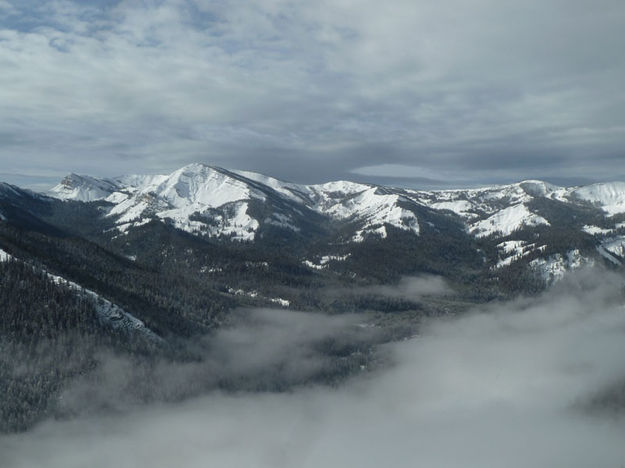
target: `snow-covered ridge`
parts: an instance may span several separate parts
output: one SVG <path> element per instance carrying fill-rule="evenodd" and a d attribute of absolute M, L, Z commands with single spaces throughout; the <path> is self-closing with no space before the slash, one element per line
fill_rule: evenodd
<path fill-rule="evenodd" d="M 387 187 L 344 181 L 337 181 L 313 185 L 294 184 L 253 172 L 228 170 L 201 164 L 191 164 L 166 175 L 133 175 L 102 179 L 71 174 L 49 193 L 63 200 L 95 201 L 101 200 L 112 204 L 107 215 L 114 219 L 120 233 L 155 219 L 160 219 L 188 232 L 247 241 L 255 240 L 259 228 L 266 224 L 296 232 L 302 231 L 298 219 L 304 217 L 305 210 L 311 210 L 328 218 L 353 227 L 348 241 L 359 242 L 371 236 L 387 237 L 389 226 L 420 235 L 423 223 L 418 212 L 423 208 L 456 215 L 465 223 L 466 231 L 477 237 L 496 236 L 505 237 L 524 227 L 549 226 L 551 221 L 534 210 L 532 202 L 541 198 L 569 204 L 593 204 L 610 215 L 625 213 L 625 183 L 618 182 L 566 188 L 535 180 L 528 180 L 513 184 L 470 189 L 424 191 Z M 589 225 L 581 229 L 591 235 L 605 235 L 612 232 Z M 260 218 L 251 207 L 271 204 Z"/>
<path fill-rule="evenodd" d="M 188 232 L 204 234 L 213 237 L 225 236 L 237 240 L 253 241 L 262 222 L 298 232 L 299 228 L 287 213 L 276 213 L 258 220 L 249 213 L 250 201 L 266 202 L 269 198 L 286 200 L 296 207 L 307 208 L 337 220 L 353 222 L 359 225 L 352 239 L 358 241 L 371 234 L 385 236 L 385 224 L 419 234 L 419 223 L 414 213 L 401 207 L 399 201 L 415 203 L 399 194 L 382 193 L 374 186 L 349 182 L 335 182 L 311 186 L 294 184 L 247 171 L 230 171 L 201 164 L 190 164 L 168 175 L 141 176 L 137 175 L 119 177 L 111 179 L 96 179 L 92 177 L 71 175 L 51 190 L 50 195 L 63 200 L 94 201 L 102 200 L 113 204 L 107 215 L 115 218 L 119 231 L 124 232 L 131 227 L 143 224 L 154 218 L 170 221 L 177 227 Z"/>
<path fill-rule="evenodd" d="M 151 330 L 145 326 L 144 322 L 127 312 L 119 306 L 104 298 L 95 292 L 85 288 L 74 282 L 53 274 L 46 270 L 41 271 L 52 281 L 57 284 L 65 286 L 70 289 L 93 300 L 98 318 L 101 323 L 116 330 L 122 330 L 135 332 L 148 339 L 155 342 L 164 342 L 161 338 Z M 0 262 L 5 262 L 17 259 L 0 248 Z"/>
<path fill-rule="evenodd" d="M 572 196 L 591 203 L 602 208 L 608 215 L 613 215 L 621 213 L 625 213 L 625 182 L 612 182 L 608 183 L 600 183 L 578 188 L 571 191 Z"/>
<path fill-rule="evenodd" d="M 530 265 L 542 278 L 548 284 L 552 284 L 563 279 L 567 272 L 594 265 L 594 260 L 583 256 L 578 249 L 573 249 L 564 255 L 560 254 L 555 254 L 545 259 L 541 258 L 533 260 Z"/>
<path fill-rule="evenodd" d="M 518 204 L 502 209 L 491 216 L 472 225 L 470 231 L 478 237 L 485 237 L 494 234 L 499 233 L 503 236 L 507 236 L 525 226 L 549 225 L 550 223 L 544 218 L 529 211 L 526 205 L 522 204 Z"/>
<path fill-rule="evenodd" d="M 94 302 L 100 322 L 105 324 L 116 330 L 132 331 L 136 332 L 154 342 L 164 342 L 161 338 L 151 330 L 145 326 L 144 322 L 124 310 L 124 309 L 99 295 L 94 291 L 84 288 L 78 284 L 56 275 L 46 272 L 46 275 L 53 281 L 58 284 L 64 285 L 77 292 L 91 298 Z"/>
<path fill-rule="evenodd" d="M 77 175 L 72 173 L 67 176 L 57 185 L 50 190 L 50 195 L 63 200 L 71 200 L 87 202 L 99 200 L 105 198 L 119 188 L 113 181 L 106 179 L 98 179 L 93 177 Z"/>
<path fill-rule="evenodd" d="M 0 182 L 0 197 L 15 196 L 20 196 L 20 194 L 16 187 L 13 186 L 9 184 L 2 182 Z"/>

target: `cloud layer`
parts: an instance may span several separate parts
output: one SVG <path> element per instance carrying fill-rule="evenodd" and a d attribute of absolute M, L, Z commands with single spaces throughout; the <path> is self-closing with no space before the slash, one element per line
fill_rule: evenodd
<path fill-rule="evenodd" d="M 378 166 L 392 180 L 400 175 L 424 185 L 460 184 L 542 177 L 561 182 L 625 177 L 621 167 L 625 129 L 622 44 L 625 7 L 619 0 L 603 0 L 590 6 L 585 1 L 533 0 L 514 5 L 491 0 L 445 2 L 400 0 L 382 3 L 371 0 L 298 2 L 291 0 L 212 2 L 182 0 L 141 2 L 104 0 L 94 2 L 1 0 L 0 5 L 0 162 L 8 180 L 29 174 L 34 184 L 43 184 L 70 170 L 100 175 L 142 171 L 168 171 L 192 160 L 261 171 L 305 183 L 343 177 L 375 180 Z"/>
<path fill-rule="evenodd" d="M 490 306 L 461 318 L 432 321 L 418 338 L 391 346 L 396 365 L 385 371 L 364 376 L 339 389 L 309 388 L 286 394 L 214 394 L 183 404 L 153 407 L 123 415 L 44 424 L 29 434 L 0 438 L 0 461 L 3 467 L 108 467 L 163 466 L 304 467 L 385 466 L 488 467 L 621 466 L 625 461 L 623 408 L 606 414 L 601 405 L 590 404 L 625 379 L 625 311 L 617 278 L 593 274 L 576 277 L 573 282 L 538 298 Z"/>

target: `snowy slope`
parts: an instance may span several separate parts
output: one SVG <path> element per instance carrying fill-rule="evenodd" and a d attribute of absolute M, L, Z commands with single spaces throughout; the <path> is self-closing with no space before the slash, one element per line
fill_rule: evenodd
<path fill-rule="evenodd" d="M 108 216 L 114 219 L 119 231 L 123 232 L 156 219 L 171 223 L 178 228 L 192 233 L 248 241 L 255 240 L 260 228 L 266 224 L 300 233 L 308 209 L 344 227 L 348 241 L 359 242 L 370 236 L 387 237 L 389 226 L 419 235 L 423 222 L 418 214 L 420 209 L 426 208 L 461 218 L 467 232 L 479 238 L 490 236 L 506 238 L 522 228 L 551 225 L 550 220 L 533 210 L 533 200 L 546 199 L 569 205 L 592 203 L 609 214 L 625 212 L 625 183 L 597 184 L 585 187 L 563 188 L 537 180 L 529 180 L 514 184 L 471 189 L 423 191 L 386 187 L 345 181 L 338 181 L 313 185 L 294 184 L 249 171 L 233 171 L 201 164 L 192 164 L 165 175 L 134 175 L 105 179 L 71 174 L 52 190 L 51 194 L 59 199 L 87 201 L 103 200 L 111 204 Z M 588 224 L 578 229 L 592 236 L 604 236 L 614 230 Z M 262 217 L 250 207 L 264 205 Z"/>
<path fill-rule="evenodd" d="M 54 197 L 64 200 L 71 200 L 89 202 L 103 199 L 119 188 L 115 182 L 107 179 L 99 179 L 88 176 L 83 176 L 75 174 L 70 174 L 64 178 L 61 182 L 50 190 L 49 194 Z"/>
<path fill-rule="evenodd" d="M 548 285 L 561 280 L 569 271 L 576 270 L 586 266 L 591 266 L 595 264 L 594 260 L 584 257 L 577 248 L 568 252 L 564 255 L 560 254 L 553 255 L 547 258 L 541 258 L 533 260 L 530 265 L 543 279 Z"/>
<path fill-rule="evenodd" d="M 6 262 L 12 259 L 13 257 L 2 249 L 0 249 L 0 262 Z"/>
<path fill-rule="evenodd" d="M 178 228 L 193 233 L 201 232 L 213 236 L 225 235 L 238 240 L 253 240 L 259 222 L 247 215 L 248 200 L 255 199 L 264 200 L 263 194 L 242 182 L 208 166 L 193 164 L 182 168 L 166 176 L 133 176 L 116 178 L 121 188 L 107 196 L 106 201 L 116 204 L 107 215 L 117 217 L 117 224 L 122 231 L 145 223 L 153 217 L 170 221 Z M 222 208 L 223 213 L 212 213 L 209 223 L 194 219 L 215 208 Z"/>
<path fill-rule="evenodd" d="M 615 237 L 611 237 L 606 239 L 601 242 L 601 247 L 613 256 L 616 256 L 625 259 L 625 236 L 617 236 Z"/>
<path fill-rule="evenodd" d="M 529 211 L 526 205 L 522 204 L 518 204 L 503 209 L 483 220 L 477 222 L 471 225 L 470 231 L 478 237 L 484 237 L 499 233 L 503 236 L 507 236 L 523 227 L 528 227 L 542 225 L 549 225 L 549 222 L 544 218 Z"/>
<path fill-rule="evenodd" d="M 625 182 L 612 182 L 610 183 L 600 183 L 578 188 L 571 191 L 572 196 L 591 203 L 602 208 L 608 215 L 614 215 L 620 213 L 625 213 Z"/>
<path fill-rule="evenodd" d="M 144 322 L 135 317 L 119 306 L 109 301 L 96 293 L 62 277 L 46 272 L 48 277 L 58 284 L 64 285 L 93 300 L 95 305 L 100 322 L 116 330 L 123 330 L 127 332 L 135 332 L 152 341 L 157 342 L 164 342 L 161 338 L 151 330 L 145 326 Z"/>
<path fill-rule="evenodd" d="M 243 177 L 248 181 L 253 181 L 270 188 L 280 194 L 293 201 L 306 204 L 310 204 L 312 191 L 308 186 L 295 184 L 283 181 L 258 173 L 247 171 L 230 171 L 234 174 L 237 174 Z"/>
<path fill-rule="evenodd" d="M 68 280 L 62 277 L 51 273 L 44 269 L 42 272 L 51 280 L 56 283 L 64 286 L 92 300 L 95 306 L 99 321 L 103 324 L 116 330 L 123 330 L 129 332 L 137 333 L 151 341 L 160 343 L 164 341 L 140 320 L 117 305 L 99 295 L 94 291 L 87 289 L 76 283 Z M 11 260 L 15 260 L 15 258 L 0 248 L 0 262 L 5 262 Z"/>
<path fill-rule="evenodd" d="M 493 267 L 495 269 L 507 266 L 536 251 L 543 251 L 546 249 L 546 245 L 537 246 L 537 243 L 529 243 L 525 241 L 515 240 L 509 240 L 498 244 L 497 246 L 499 253 L 499 258 L 497 264 Z"/>
<path fill-rule="evenodd" d="M 351 239 L 357 242 L 364 240 L 365 236 L 371 234 L 386 237 L 386 225 L 410 231 L 417 235 L 419 234 L 419 223 L 416 215 L 411 211 L 402 207 L 399 202 L 414 203 L 414 201 L 396 193 L 386 193 L 378 187 L 348 182 L 339 181 L 309 187 L 315 203 L 312 208 L 337 220 L 358 222 L 360 226 Z"/>
<path fill-rule="evenodd" d="M 415 203 L 407 198 L 397 194 L 380 193 L 378 187 L 348 182 L 336 182 L 310 186 L 293 184 L 252 172 L 227 170 L 199 164 L 190 164 L 168 175 L 154 176 L 127 176 L 103 180 L 82 176 L 70 175 L 49 193 L 63 200 L 93 201 L 103 200 L 113 204 L 107 216 L 114 217 L 119 230 L 123 232 L 132 227 L 141 225 L 155 218 L 172 222 L 177 228 L 193 233 L 199 233 L 214 237 L 226 236 L 235 240 L 253 241 L 262 222 L 294 231 L 300 231 L 290 212 L 277 212 L 262 219 L 256 219 L 249 212 L 250 201 L 266 202 L 282 199 L 296 209 L 298 205 L 339 221 L 353 222 L 357 227 L 352 240 L 359 241 L 369 234 L 386 236 L 385 224 L 419 234 L 419 226 L 416 214 L 399 206 L 399 202 Z"/>

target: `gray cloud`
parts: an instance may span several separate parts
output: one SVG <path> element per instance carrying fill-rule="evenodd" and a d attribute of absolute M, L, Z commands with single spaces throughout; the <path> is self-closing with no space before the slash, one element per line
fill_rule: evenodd
<path fill-rule="evenodd" d="M 119 415 L 45 423 L 29 433 L 0 438 L 0 461 L 3 467 L 96 467 L 167 466 L 300 467 L 387 466 L 486 467 L 621 466 L 625 460 L 623 406 L 606 414 L 594 398 L 624 381 L 625 323 L 620 277 L 587 271 L 541 296 L 486 306 L 460 318 L 429 321 L 418 338 L 390 346 L 395 366 L 357 379 L 339 389 L 305 388 L 290 393 L 214 394 L 181 404 L 160 405 Z M 293 319 L 303 331 L 310 322 Z M 284 334 L 276 340 L 291 342 Z"/>
<path fill-rule="evenodd" d="M 410 301 L 418 301 L 430 296 L 438 296 L 451 295 L 455 292 L 442 277 L 424 274 L 417 276 L 405 276 L 400 279 L 397 284 L 391 285 L 372 285 L 360 287 L 338 288 L 329 288 L 322 293 L 333 299 L 338 299 L 345 295 L 358 296 L 380 296 L 392 298 L 404 299 Z"/>
<path fill-rule="evenodd" d="M 418 299 L 424 296 L 449 294 L 453 291 L 448 286 L 443 278 L 435 276 L 424 275 L 417 277 L 403 277 L 396 286 L 389 286 L 385 285 L 375 286 L 367 289 L 370 293 L 393 297 L 401 297 L 411 299 Z"/>
<path fill-rule="evenodd" d="M 26 169 L 63 174 L 70 170 L 108 176 L 124 172 L 164 172 L 194 160 L 236 168 L 254 169 L 297 181 L 311 182 L 346 177 L 361 167 L 394 164 L 452 173 L 452 179 L 485 182 L 536 177 L 578 180 L 625 178 L 622 166 L 625 119 L 622 84 L 625 66 L 621 49 L 625 11 L 622 1 L 603 0 L 589 7 L 588 2 L 555 0 L 510 5 L 492 0 L 443 2 L 397 0 L 383 4 L 369 0 L 354 2 L 273 0 L 268 2 L 133 1 L 2 1 L 0 25 L 0 81 L 1 131 L 11 137 L 0 141 L 0 161 L 6 172 L 25 173 Z M 444 184 L 448 177 L 424 177 Z"/>
<path fill-rule="evenodd" d="M 157 357 L 149 361 L 103 352 L 98 355 L 94 370 L 74 380 L 63 392 L 59 400 L 59 414 L 68 415 L 100 414 L 104 411 L 128 411 L 149 402 L 170 402 L 192 397 L 218 389 L 241 391 L 283 391 L 314 382 L 336 383 L 343 380 L 356 368 L 369 363 L 372 345 L 386 339 L 375 327 L 362 326 L 367 317 L 351 314 L 332 316 L 320 314 L 271 309 L 238 309 L 231 313 L 227 324 L 211 335 L 178 344 L 187 360 L 174 361 Z"/>

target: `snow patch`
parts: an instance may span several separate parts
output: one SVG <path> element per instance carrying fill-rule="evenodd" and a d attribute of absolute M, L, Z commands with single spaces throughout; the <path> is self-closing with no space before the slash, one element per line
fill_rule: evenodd
<path fill-rule="evenodd" d="M 117 330 L 134 331 L 138 332 L 152 341 L 163 342 L 163 340 L 151 330 L 145 326 L 144 322 L 127 312 L 119 306 L 104 298 L 92 290 L 86 289 L 76 283 L 59 276 L 50 273 L 46 271 L 45 274 L 53 281 L 58 284 L 63 285 L 84 295 L 93 299 L 96 307 L 96 311 L 101 322 Z"/>
<path fill-rule="evenodd" d="M 114 192 L 105 198 L 105 202 L 106 201 L 110 203 L 117 204 L 115 205 L 122 203 L 127 200 L 128 200 L 129 196 L 129 194 L 121 192 Z"/>
<path fill-rule="evenodd" d="M 352 255 L 349 253 L 341 256 L 337 255 L 326 255 L 321 257 L 320 263 L 323 265 L 327 264 L 331 261 L 344 261 Z"/>
<path fill-rule="evenodd" d="M 550 225 L 550 223 L 544 218 L 531 212 L 523 203 L 505 208 L 486 219 L 480 221 L 471 226 L 470 231 L 478 237 L 486 237 L 498 233 L 502 236 L 507 236 L 520 229 L 526 226 Z"/>
<path fill-rule="evenodd" d="M 222 272 L 223 270 L 223 268 L 219 267 L 210 267 L 204 266 L 200 268 L 200 273 L 209 273 L 209 274 Z"/>
<path fill-rule="evenodd" d="M 613 232 L 613 230 L 611 229 L 607 229 L 601 228 L 597 226 L 591 225 L 585 225 L 581 230 L 591 235 L 604 235 Z"/>
<path fill-rule="evenodd" d="M 304 260 L 302 263 L 310 268 L 320 270 L 324 269 L 325 267 L 324 265 L 316 264 L 309 260 Z"/>
<path fill-rule="evenodd" d="M 503 254 L 494 268 L 496 269 L 507 266 L 520 259 L 536 251 L 544 251 L 547 247 L 545 244 L 537 247 L 535 243 L 528 244 L 526 241 L 511 240 L 513 241 L 506 241 L 501 243 L 497 246 Z"/>
<path fill-rule="evenodd" d="M 518 260 L 529 253 L 525 248 L 527 246 L 527 242 L 524 241 L 514 240 L 503 242 L 497 245 L 498 249 L 503 253 L 503 255 L 498 262 L 494 268 L 499 268 L 510 265 L 512 263 Z"/>
<path fill-rule="evenodd" d="M 355 235 L 350 239 L 354 242 L 363 242 L 367 236 L 371 236 L 378 237 L 383 239 L 387 237 L 387 231 L 385 226 L 380 226 L 376 228 L 370 227 L 357 231 Z"/>
<path fill-rule="evenodd" d="M 344 261 L 352 255 L 348 253 L 344 255 L 338 256 L 340 255 L 328 255 L 322 256 L 318 264 L 315 263 L 309 260 L 304 260 L 302 263 L 311 268 L 320 270 L 326 268 L 331 261 Z"/>
<path fill-rule="evenodd" d="M 619 266 L 622 264 L 620 260 L 617 259 L 613 256 L 602 246 L 597 246 L 596 250 L 597 250 L 600 255 L 615 265 Z"/>
<path fill-rule="evenodd" d="M 601 244 L 601 247 L 606 251 L 621 258 L 625 258 L 625 236 L 619 236 L 604 240 Z"/>
<path fill-rule="evenodd" d="M 478 216 L 477 214 L 472 212 L 474 208 L 473 204 L 466 200 L 456 200 L 452 201 L 444 201 L 432 203 L 430 206 L 434 209 L 439 210 L 448 210 L 453 212 L 464 218 L 473 218 Z"/>
<path fill-rule="evenodd" d="M 75 174 L 71 174 L 66 177 L 56 186 L 50 190 L 49 195 L 62 200 L 73 200 L 85 202 L 90 202 L 104 199 L 118 188 L 114 181 L 103 179 L 99 179 L 88 176 L 82 176 Z"/>
<path fill-rule="evenodd" d="M 4 251 L 5 250 L 0 249 L 0 262 L 6 262 L 14 258 L 13 256 Z"/>
<path fill-rule="evenodd" d="M 564 257 L 562 254 L 556 254 L 551 256 L 546 259 L 536 259 L 530 262 L 530 266 L 538 273 L 545 282 L 549 285 L 561 280 L 565 276 L 567 272 L 581 268 L 585 266 L 591 266 L 595 263 L 593 259 L 583 257 L 578 249 L 570 250 Z"/>
<path fill-rule="evenodd" d="M 279 305 L 283 307 L 289 307 L 290 305 L 290 301 L 285 299 L 279 298 L 271 298 L 270 301 Z"/>
<path fill-rule="evenodd" d="M 245 296 L 253 298 L 256 298 L 268 301 L 279 305 L 283 307 L 290 307 L 290 301 L 280 298 L 269 298 L 261 296 L 257 290 L 250 291 L 246 291 L 241 289 L 228 288 L 228 292 L 233 295 L 238 296 Z"/>
<path fill-rule="evenodd" d="M 589 202 L 601 207 L 604 211 L 610 215 L 614 215 L 620 213 L 625 213 L 625 182 L 612 182 L 610 183 L 599 183 L 579 188 L 572 191 L 572 196 Z"/>

